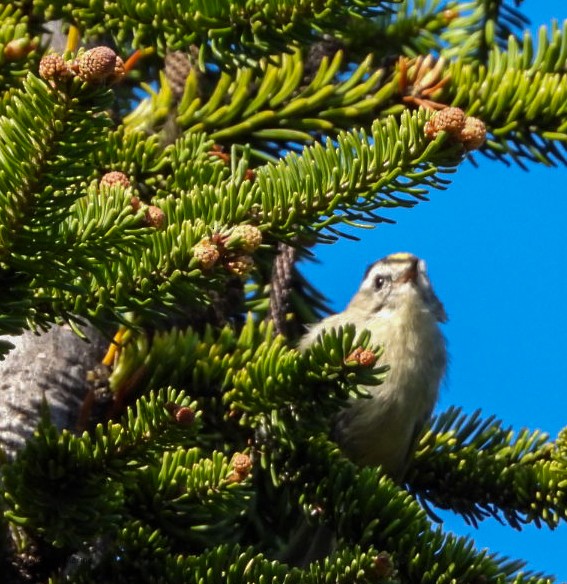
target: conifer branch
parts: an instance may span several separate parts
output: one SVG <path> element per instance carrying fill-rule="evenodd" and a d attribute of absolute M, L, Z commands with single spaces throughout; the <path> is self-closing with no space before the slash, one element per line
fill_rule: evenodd
<path fill-rule="evenodd" d="M 310 463 L 304 470 L 310 475 L 305 484 L 318 484 L 316 494 L 310 493 L 314 500 L 324 507 L 340 538 L 344 538 L 345 542 L 355 541 L 384 550 L 399 559 L 398 571 L 402 582 L 435 583 L 457 581 L 473 581 L 487 577 L 495 582 L 551 584 L 553 580 L 536 574 L 519 572 L 525 563 L 475 550 L 473 541 L 467 538 L 444 534 L 431 526 L 419 504 L 404 490 L 398 487 L 378 470 L 367 467 L 361 470 L 342 457 L 336 447 L 318 436 L 307 446 Z"/>
<path fill-rule="evenodd" d="M 431 429 L 422 439 L 416 458 L 416 464 L 408 479 L 414 490 L 428 502 L 440 507 L 454 510 L 475 526 L 489 516 L 505 521 L 518 530 L 525 524 L 533 523 L 540 528 L 544 523 L 552 529 L 567 518 L 565 483 L 566 472 L 565 461 L 560 454 L 560 441 L 555 445 L 549 442 L 546 434 L 538 431 L 530 432 L 524 429 L 516 433 L 491 417 L 483 420 L 478 411 L 470 416 L 463 415 L 459 409 L 451 409 L 438 417 Z"/>
<path fill-rule="evenodd" d="M 357 62 L 361 60 L 371 52 L 378 63 L 386 62 L 394 56 L 416 57 L 422 55 L 440 53 L 444 46 L 443 35 L 452 21 L 459 16 L 460 3 L 443 0 L 415 0 L 411 2 L 404 2 L 393 11 L 389 12 L 378 18 L 372 19 L 350 19 L 347 30 L 342 33 L 340 38 L 345 44 L 348 56 Z"/>
<path fill-rule="evenodd" d="M 37 66 L 39 38 L 30 31 L 28 17 L 20 10 L 16 9 L 12 3 L 6 3 L 0 9 L 0 94 L 12 87 L 19 85 L 29 68 Z"/>
<path fill-rule="evenodd" d="M 343 226 L 367 227 L 385 221 L 382 209 L 411 207 L 448 183 L 445 177 L 489 134 L 481 152 L 506 162 L 566 163 L 567 121 L 567 24 L 540 29 L 537 41 L 522 31 L 527 21 L 510 0 L 252 0 L 16 0 L 0 9 L 0 334 L 48 327 L 52 322 L 90 320 L 109 335 L 118 328 L 81 411 L 81 435 L 55 429 L 45 412 L 38 430 L 14 460 L 1 464 L 0 570 L 36 581 L 88 583 L 139 580 L 313 583 L 328 581 L 441 584 L 486 582 L 548 584 L 552 579 L 521 571 L 524 564 L 475 549 L 472 540 L 446 534 L 426 517 L 435 506 L 453 510 L 475 525 L 490 515 L 518 529 L 526 523 L 553 528 L 566 518 L 567 430 L 553 443 L 542 432 L 513 432 L 494 420 L 449 410 L 423 438 L 404 488 L 375 468 L 360 468 L 350 463 L 331 440 L 334 416 L 352 399 L 368 399 L 363 387 L 381 383 L 388 369 L 369 334 L 350 325 L 324 333 L 302 353 L 265 321 L 276 248 L 293 246 L 293 258 L 309 257 L 312 244 L 337 240 Z M 86 66 L 83 49 L 44 56 L 35 76 L 49 19 L 78 26 L 85 45 L 102 38 L 124 55 L 137 46 L 146 49 L 96 75 Z M 305 567 L 288 566 L 295 531 L 304 524 L 334 533 L 336 546 Z M 290 300 L 297 329 L 323 307 L 323 298 L 288 265 Z M 185 63 L 178 78 L 171 81 L 171 52 L 177 50 Z M 99 55 L 116 56 L 110 47 L 98 47 Z"/>
<path fill-rule="evenodd" d="M 297 43 L 313 41 L 317 38 L 316 31 L 340 29 L 349 15 L 370 17 L 381 13 L 399 0 L 346 0 L 298 0 L 292 3 L 273 0 L 260 0 L 242 3 L 205 2 L 201 0 L 191 0 L 182 4 L 173 0 L 146 0 L 142 2 L 131 0 L 78 0 L 71 5 L 60 0 L 33 0 L 33 13 L 45 15 L 47 19 L 63 18 L 75 23 L 88 35 L 112 34 L 121 43 L 131 42 L 135 47 L 154 46 L 164 55 L 165 50 L 184 50 L 193 43 L 201 47 L 201 63 L 209 56 L 226 65 L 249 64 L 261 56 L 284 50 L 290 41 Z"/>
<path fill-rule="evenodd" d="M 445 55 L 450 58 L 456 58 L 466 61 L 476 60 L 481 63 L 486 63 L 492 48 L 497 47 L 504 48 L 510 39 L 518 38 L 522 30 L 529 24 L 529 20 L 507 0 L 472 0 L 458 5 L 458 16 L 451 21 L 442 37 L 448 45 Z"/>
<path fill-rule="evenodd" d="M 565 126 L 567 122 L 562 107 L 565 100 L 566 75 L 562 68 L 567 54 L 567 23 L 562 30 L 553 25 L 549 35 L 543 27 L 539 34 L 537 50 L 530 35 L 526 33 L 521 44 L 511 36 L 505 49 L 493 47 L 485 65 L 463 59 L 446 60 L 420 56 L 421 61 L 405 59 L 399 66 L 373 67 L 373 54 L 367 54 L 346 81 L 340 78 L 345 66 L 343 51 L 335 52 L 333 58 L 323 57 L 313 79 L 305 86 L 303 74 L 306 59 L 298 52 L 281 54 L 260 62 L 260 68 L 244 68 L 220 73 L 207 100 L 201 95 L 197 72 L 191 69 L 175 119 L 179 132 L 205 131 L 217 142 L 230 144 L 246 141 L 266 156 L 274 157 L 282 150 L 297 150 L 326 136 L 336 136 L 341 128 L 359 124 L 368 131 L 377 118 L 400 114 L 416 104 L 439 109 L 447 106 L 460 107 L 468 114 L 479 117 L 492 135 L 483 148 L 485 155 L 507 162 L 510 158 L 520 164 L 526 159 L 549 165 L 564 161 Z M 132 128 L 158 129 L 165 124 L 173 97 L 164 79 L 162 88 L 140 104 L 126 119 L 126 124 Z"/>
<path fill-rule="evenodd" d="M 58 315 L 68 315 L 69 306 L 54 307 L 53 298 L 42 290 L 52 287 L 59 291 L 67 290 L 71 294 L 83 294 L 87 288 L 71 284 L 78 274 L 92 274 L 102 280 L 100 265 L 93 260 L 87 261 L 81 252 L 90 252 L 93 248 L 84 248 L 86 233 L 81 233 L 83 245 L 73 248 L 80 221 L 70 224 L 67 233 L 61 231 L 61 227 L 93 171 L 88 162 L 89 154 L 99 146 L 109 122 L 104 112 L 110 96 L 106 90 L 81 90 L 75 83 L 74 94 L 67 95 L 47 86 L 33 75 L 28 75 L 22 86 L 0 105 L 0 231 L 0 277 L 3 281 L 2 292 L 10 309 L 3 316 L 4 332 L 20 333 L 29 320 L 29 326 L 44 326 Z M 116 218 L 109 209 L 106 218 L 107 225 Z M 44 309 L 44 302 L 52 303 L 49 311 Z M 22 294 L 23 286 L 28 289 Z"/>
<path fill-rule="evenodd" d="M 562 69 L 567 53 L 567 20 L 562 30 L 552 27 L 550 40 L 544 27 L 540 31 L 538 48 L 535 52 L 530 34 L 525 33 L 522 47 L 514 38 L 510 39 L 507 52 L 494 47 L 486 66 L 456 62 L 449 67 L 451 81 L 448 87 L 448 97 L 453 105 L 460 107 L 472 115 L 480 117 L 485 123 L 491 134 L 483 152 L 504 160 L 509 157 L 519 164 L 525 159 L 546 164 L 565 163 L 565 144 L 567 140 L 567 120 L 564 104 L 567 99 L 567 76 Z"/>
<path fill-rule="evenodd" d="M 385 70 L 372 67 L 372 57 L 368 54 L 346 80 L 339 79 L 346 66 L 344 55 L 340 50 L 322 58 L 311 80 L 305 78 L 307 60 L 300 50 L 289 51 L 262 60 L 258 67 L 241 68 L 235 71 L 222 71 L 208 91 L 209 95 L 204 96 L 199 73 L 192 68 L 185 84 L 185 91 L 178 107 L 175 122 L 180 131 L 199 132 L 206 131 L 217 143 L 247 141 L 273 155 L 283 148 L 290 149 L 292 145 L 310 143 L 320 135 L 337 132 L 339 128 L 350 127 L 353 121 L 369 123 L 376 117 L 375 113 L 386 107 L 398 90 L 397 83 L 384 83 Z M 158 92 L 151 91 L 150 97 L 140 103 L 138 107 L 125 118 L 126 125 L 133 128 L 154 129 L 164 125 L 173 104 L 173 97 L 166 80 L 162 78 L 162 85 Z M 152 125 L 148 128 L 148 117 Z"/>

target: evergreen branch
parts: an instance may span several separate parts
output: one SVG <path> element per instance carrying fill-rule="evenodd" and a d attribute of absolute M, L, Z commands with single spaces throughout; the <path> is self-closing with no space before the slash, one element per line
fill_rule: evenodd
<path fill-rule="evenodd" d="M 336 146 L 329 141 L 326 146 L 316 145 L 305 150 L 301 157 L 291 153 L 277 165 L 268 164 L 256 170 L 254 183 L 246 179 L 246 154 L 238 160 L 235 148 L 231 157 L 232 174 L 225 171 L 208 148 L 208 141 L 190 134 L 181 138 L 165 152 L 159 168 L 168 176 L 157 189 L 154 203 L 162 209 L 167 219 L 167 227 L 147 235 L 141 255 L 136 253 L 122 259 L 126 269 L 116 262 L 106 269 L 106 283 L 101 280 L 96 289 L 73 301 L 76 313 L 98 318 L 103 304 L 107 309 L 109 300 L 116 310 L 134 310 L 156 317 L 157 306 L 172 310 L 182 297 L 185 305 L 203 306 L 207 302 L 204 290 L 213 290 L 225 284 L 229 275 L 222 261 L 211 270 L 202 268 L 195 256 L 195 248 L 204 238 L 223 233 L 229 226 L 250 222 L 256 223 L 261 231 L 279 239 L 296 237 L 299 232 L 320 231 L 339 223 L 378 222 L 384 220 L 374 212 L 381 207 L 410 206 L 423 199 L 427 188 L 443 188 L 445 182 L 435 174 L 440 166 L 445 172 L 458 161 L 457 149 L 440 139 L 430 143 L 423 134 L 423 126 L 427 118 L 426 112 L 403 115 L 399 124 L 392 118 L 375 122 L 371 137 L 362 132 L 341 133 Z M 319 234 L 320 239 L 334 240 L 334 235 Z M 195 156 L 195 165 L 187 164 L 192 151 Z M 397 191 L 409 196 L 402 199 Z"/>
<path fill-rule="evenodd" d="M 169 174 L 169 149 L 164 149 L 158 136 L 127 129 L 124 125 L 120 125 L 113 131 L 108 132 L 106 136 L 107 148 L 96 150 L 93 154 L 93 162 L 100 176 L 110 171 L 120 171 L 127 175 L 131 182 L 133 193 L 141 197 L 145 200 L 149 198 L 148 194 L 153 194 L 153 190 L 148 193 L 148 189 L 155 189 L 163 184 L 164 174 Z M 186 158 L 190 161 L 197 158 L 197 147 L 193 146 L 192 142 L 203 142 L 203 136 L 188 137 L 184 145 Z"/>
<path fill-rule="evenodd" d="M 297 568 L 291 568 L 258 552 L 253 548 L 244 549 L 239 546 L 229 547 L 223 546 L 197 557 L 178 558 L 177 562 L 170 562 L 168 566 L 172 579 L 167 581 L 198 583 L 212 571 L 227 574 L 227 581 L 254 584 L 261 581 L 278 582 L 282 584 L 318 584 L 324 582 L 335 582 L 339 584 L 351 582 L 362 584 L 395 584 L 396 580 L 381 576 L 377 560 L 378 554 L 372 550 L 365 552 L 359 549 L 338 553 L 319 564 L 313 564 L 304 571 Z M 187 581 L 187 574 L 192 574 Z"/>
<path fill-rule="evenodd" d="M 440 142 L 428 143 L 423 136 L 424 113 L 402 117 L 400 127 L 392 118 L 374 125 L 372 137 L 354 133 L 340 135 L 338 148 L 330 144 L 307 149 L 301 158 L 291 155 L 278 165 L 258 168 L 254 184 L 245 179 L 246 159 L 234 163 L 232 175 L 212 156 L 205 139 L 189 135 L 179 140 L 158 159 L 153 151 L 157 143 L 151 139 L 147 146 L 146 170 L 131 161 L 141 151 L 133 147 L 137 135 L 124 143 L 124 168 L 142 176 L 157 169 L 168 176 L 149 184 L 159 198 L 153 201 L 166 213 L 167 225 L 163 230 L 139 230 L 139 216 L 130 214 L 126 194 L 105 195 L 104 204 L 93 185 L 87 196 L 71 208 L 72 214 L 62 227 L 60 244 L 80 248 L 89 254 L 74 254 L 74 265 L 85 270 L 70 278 L 67 271 L 64 284 L 45 282 L 37 301 L 44 303 L 53 298 L 59 314 L 66 314 L 71 306 L 74 313 L 102 322 L 121 312 L 135 310 L 155 317 L 160 306 L 172 310 L 183 297 L 186 304 L 206 305 L 203 284 L 210 289 L 223 284 L 228 275 L 223 269 L 207 275 L 200 269 L 193 253 L 194 246 L 210 233 L 210 225 L 227 226 L 255 219 L 264 231 L 295 235 L 300 225 L 311 230 L 314 217 L 324 217 L 316 227 L 317 231 L 340 222 L 352 223 L 359 220 L 374 222 L 382 220 L 373 213 L 378 207 L 411 206 L 415 201 L 399 198 L 395 189 L 422 200 L 425 187 L 442 187 L 442 181 L 434 176 L 437 167 L 424 161 L 429 157 L 453 165 L 456 159 L 448 160 L 452 150 L 439 150 Z M 99 261 L 93 274 L 83 275 L 94 255 Z M 110 166 L 121 168 L 119 152 Z M 192 152 L 195 156 L 195 166 L 185 164 Z M 52 244 L 51 253 L 58 252 L 58 246 Z M 118 216 L 122 227 L 113 225 Z"/>
<path fill-rule="evenodd" d="M 29 74 L 21 91 L 15 92 L 9 101 L 0 108 L 0 127 L 2 131 L 2 139 L 0 143 L 1 171 L 0 193 L 2 197 L 0 211 L 0 224 L 2 229 L 1 250 L 3 261 L 9 256 L 15 267 L 19 268 L 19 255 L 31 257 L 47 253 L 49 246 L 45 245 L 45 227 L 57 225 L 68 212 L 68 206 L 78 195 L 79 185 L 90 177 L 93 169 L 82 159 L 99 146 L 99 137 L 109 125 L 109 121 L 105 115 L 101 115 L 109 104 L 109 93 L 98 90 L 98 103 L 92 99 L 93 95 L 88 92 L 71 97 L 48 87 L 36 77 Z"/>
<path fill-rule="evenodd" d="M 562 31 L 553 28 L 551 42 L 543 31 L 540 35 L 540 46 L 534 56 L 531 38 L 526 32 L 522 51 L 514 38 L 510 39 L 507 53 L 493 49 L 487 67 L 458 62 L 450 65 L 451 84 L 448 89 L 450 103 L 482 119 L 493 136 L 485 145 L 485 151 L 501 158 L 508 156 L 521 165 L 522 158 L 551 165 L 556 159 L 565 164 L 564 150 L 567 139 L 567 75 L 561 70 L 567 53 L 567 20 Z"/>
<path fill-rule="evenodd" d="M 378 18 L 368 19 L 351 19 L 346 30 L 339 34 L 347 49 L 348 55 L 358 61 L 360 56 L 366 56 L 370 50 L 379 62 L 404 55 L 408 57 L 439 53 L 446 45 L 442 37 L 450 22 L 459 16 L 460 6 L 458 1 L 436 0 L 416 0 L 402 3 L 396 12 L 388 12 Z"/>
<path fill-rule="evenodd" d="M 387 567 L 383 569 L 384 557 L 372 550 L 364 551 L 357 549 L 337 553 L 319 564 L 313 564 L 305 570 L 290 567 L 259 552 L 253 547 L 244 547 L 240 545 L 222 545 L 209 549 L 200 555 L 172 554 L 167 542 L 159 532 L 139 522 L 132 522 L 117 535 L 117 539 L 110 548 L 105 549 L 103 557 L 93 566 L 92 558 L 88 558 L 74 570 L 70 579 L 52 579 L 53 584 L 92 584 L 96 582 L 148 581 L 163 582 L 170 584 L 198 584 L 205 581 L 230 582 L 237 584 L 256 584 L 264 581 L 285 584 L 320 584 L 324 582 L 368 584 L 400 584 L 399 580 L 391 578 Z"/>
<path fill-rule="evenodd" d="M 283 148 L 312 141 L 317 136 L 336 132 L 338 128 L 350 126 L 354 120 L 369 123 L 374 119 L 376 111 L 384 108 L 398 91 L 397 81 L 383 82 L 385 70 L 373 68 L 371 55 L 364 58 L 356 70 L 343 80 L 340 75 L 345 68 L 343 51 L 335 52 L 333 58 L 323 57 L 311 81 L 306 81 L 304 74 L 306 62 L 300 50 L 270 56 L 261 61 L 259 68 L 241 68 L 235 71 L 222 71 L 205 100 L 197 71 L 193 68 L 189 74 L 175 120 L 180 130 L 194 133 L 205 131 L 217 142 L 232 142 L 250 140 L 252 144 L 274 154 Z M 148 117 L 152 127 L 163 125 L 169 118 L 173 97 L 166 80 L 162 77 L 162 86 L 158 92 L 151 91 L 149 98 L 142 100 L 138 107 L 125 118 L 127 127 L 148 129 Z M 163 131 L 169 131 L 168 121 Z"/>
<path fill-rule="evenodd" d="M 75 23 L 90 36 L 110 33 L 121 43 L 133 43 L 134 47 L 155 46 L 163 53 L 168 50 L 184 50 L 191 44 L 200 45 L 202 63 L 207 55 L 222 63 L 234 65 L 249 63 L 256 58 L 285 49 L 290 40 L 295 43 L 317 39 L 315 30 L 340 30 L 349 16 L 370 16 L 379 14 L 396 0 L 342 0 L 297 0 L 293 2 L 281 2 L 277 0 L 259 0 L 252 2 L 208 2 L 201 0 L 191 0 L 182 4 L 174 0 L 146 0 L 142 2 L 131 0 L 79 0 L 71 4 L 58 0 L 33 0 L 33 13 L 49 19 L 63 18 Z"/>
<path fill-rule="evenodd" d="M 9 3 L 0 8 L 0 96 L 11 87 L 18 86 L 23 78 L 29 70 L 35 67 L 38 59 L 38 53 L 36 49 L 39 43 L 39 38 L 31 33 L 28 19 L 21 10 L 16 9 L 13 4 Z"/>
<path fill-rule="evenodd" d="M 301 226 L 311 230 L 319 231 L 338 223 L 352 224 L 359 221 L 373 223 L 384 220 L 375 214 L 377 209 L 401 206 L 411 207 L 425 198 L 426 188 L 443 188 L 443 180 L 436 176 L 436 172 L 450 172 L 450 167 L 459 161 L 454 147 L 443 145 L 442 141 L 428 142 L 423 133 L 423 126 L 428 116 L 426 112 L 420 111 L 413 114 L 404 111 L 399 122 L 392 117 L 373 123 L 371 137 L 363 131 L 339 134 L 336 145 L 328 140 L 325 146 L 318 144 L 305 149 L 300 157 L 291 152 L 277 164 L 269 164 L 258 170 L 256 183 L 262 195 L 261 223 L 269 224 L 271 229 L 282 229 L 297 234 Z M 403 193 L 404 198 L 394 193 Z"/>
<path fill-rule="evenodd" d="M 437 418 L 431 429 L 422 439 L 416 457 L 416 464 L 407 480 L 419 496 L 439 507 L 452 509 L 474 525 L 489 516 L 508 522 L 513 528 L 520 529 L 523 524 L 533 523 L 540 528 L 543 523 L 552 529 L 567 518 L 565 483 L 566 472 L 564 463 L 554 455 L 554 445 L 548 442 L 548 436 L 538 431 L 530 432 L 524 429 L 515 435 L 511 428 L 505 428 L 492 417 L 482 420 L 478 411 L 470 416 L 462 415 L 461 410 L 452 408 Z"/>
<path fill-rule="evenodd" d="M 191 328 L 154 332 L 150 339 L 146 333 L 133 333 L 123 344 L 120 355 L 109 380 L 111 389 L 117 393 L 129 379 L 137 378 L 140 389 L 160 387 L 166 379 L 173 385 L 190 383 L 192 394 L 204 411 L 212 412 L 208 401 L 222 389 L 222 406 L 228 416 L 237 416 L 241 425 L 254 429 L 263 424 L 275 412 L 292 406 L 296 416 L 299 412 L 313 423 L 314 408 L 321 412 L 316 416 L 323 420 L 328 419 L 351 393 L 358 395 L 357 384 L 379 384 L 385 372 L 385 367 L 365 368 L 349 362 L 347 358 L 356 347 L 368 348 L 369 335 L 365 333 L 357 336 L 354 327 L 348 326 L 328 333 L 303 356 L 286 345 L 283 336 L 274 337 L 272 327 L 264 323 L 257 324 L 251 313 L 239 334 L 227 325 L 218 332 L 208 325 L 202 334 Z M 321 390 L 321 384 L 330 382 L 336 386 L 334 392 L 327 387 Z M 137 371 L 143 371 L 143 376 L 137 375 Z"/>
<path fill-rule="evenodd" d="M 71 556 L 62 570 L 50 578 L 50 584 L 95 584 L 99 582 L 125 582 L 129 581 L 150 582 L 170 581 L 166 575 L 165 568 L 168 555 L 173 553 L 168 539 L 156 528 L 150 527 L 137 519 L 126 523 L 114 532 L 112 540 L 102 537 L 92 543 L 90 549 L 81 549 Z"/>
<path fill-rule="evenodd" d="M 546 164 L 565 161 L 563 152 L 567 134 L 564 108 L 567 78 L 562 68 L 567 54 L 567 22 L 560 31 L 554 23 L 549 38 L 545 28 L 540 31 L 537 51 L 529 34 L 525 33 L 521 46 L 514 36 L 509 38 L 506 52 L 496 47 L 490 53 L 486 66 L 460 59 L 441 67 L 441 60 L 436 67 L 450 83 L 433 92 L 431 87 L 421 87 L 422 81 L 403 78 L 401 71 L 373 68 L 371 56 L 367 56 L 346 80 L 336 76 L 343 70 L 341 51 L 336 52 L 333 59 L 323 58 L 312 81 L 306 87 L 301 73 L 305 64 L 300 52 L 279 55 L 261 62 L 260 69 L 244 68 L 234 72 L 221 72 L 208 101 L 203 101 L 194 69 L 190 74 L 176 120 L 181 130 L 192 132 L 206 130 L 215 141 L 228 142 L 247 141 L 267 154 L 275 155 L 283 149 L 294 150 L 323 136 L 335 136 L 338 128 L 351 126 L 356 122 L 368 126 L 374 117 L 406 111 L 407 103 L 426 104 L 435 97 L 439 104 L 460 107 L 469 114 L 480 117 L 492 134 L 483 150 L 487 155 L 505 160 L 510 157 L 521 165 L 524 158 Z M 152 98 L 156 103 L 153 116 L 162 111 L 162 119 L 153 119 L 158 125 L 166 120 L 169 89 L 165 87 Z M 143 102 L 127 119 L 128 124 L 140 126 L 142 117 L 147 119 L 149 102 Z"/>
<path fill-rule="evenodd" d="M 142 497 L 148 493 L 156 470 L 161 468 L 160 487 L 163 500 L 171 499 L 172 491 L 179 488 L 174 481 L 184 479 L 187 493 L 195 493 L 214 477 L 224 476 L 227 488 L 234 491 L 227 477 L 231 470 L 214 454 L 212 466 L 205 462 L 197 464 L 198 453 L 194 450 L 183 450 L 183 446 L 193 442 L 199 423 L 188 425 L 176 421 L 170 410 L 184 408 L 193 410 L 195 403 L 189 403 L 182 392 L 164 390 L 139 400 L 136 413 L 130 410 L 123 424 L 110 423 L 105 427 L 99 424 L 93 435 L 74 436 L 66 430 L 60 433 L 45 418 L 34 436 L 13 463 L 5 465 L 2 470 L 2 483 L 6 517 L 12 522 L 41 537 L 51 545 L 74 549 L 80 542 L 92 540 L 107 532 L 113 532 L 132 510 L 125 504 L 133 497 Z M 187 469 L 191 469 L 194 461 L 194 476 L 182 471 L 180 456 L 187 464 Z M 177 458 L 167 454 L 174 444 L 178 451 Z M 166 515 L 171 514 L 171 503 L 162 507 Z M 146 508 L 146 514 L 153 516 L 146 507 L 139 507 L 138 512 Z M 176 510 L 181 514 L 183 505 Z M 201 414 L 195 413 L 197 422 Z M 152 494 L 157 501 L 157 491 Z M 181 494 L 178 489 L 175 498 Z"/>
<path fill-rule="evenodd" d="M 101 148 L 109 121 L 104 110 L 108 106 L 110 94 L 104 89 L 82 88 L 75 82 L 68 95 L 48 86 L 32 75 L 28 75 L 21 89 L 14 91 L 0 107 L 0 274 L 4 294 L 20 301 L 9 300 L 10 314 L 2 317 L 7 332 L 20 333 L 29 319 L 29 326 L 43 326 L 53 320 L 55 311 L 45 309 L 46 296 L 40 292 L 34 299 L 34 289 L 53 287 L 58 291 L 71 290 L 74 295 L 84 292 L 84 287 L 70 285 L 79 273 L 93 274 L 100 279 L 101 269 L 98 262 L 88 259 L 76 251 L 65 237 L 62 225 L 93 171 L 87 159 L 94 149 Z M 117 215 L 106 215 L 107 228 L 116 226 L 107 224 Z M 24 282 L 27 282 L 27 290 L 18 296 Z M 63 307 L 62 314 L 66 314 L 68 308 Z"/>
<path fill-rule="evenodd" d="M 362 545 L 372 545 L 393 555 L 398 561 L 398 569 L 401 581 L 437 584 L 459 581 L 468 582 L 485 579 L 490 582 L 530 583 L 539 584 L 552 583 L 552 579 L 519 571 L 525 563 L 491 555 L 485 551 L 477 552 L 471 539 L 444 534 L 438 529 L 433 529 L 420 506 L 406 491 L 397 486 L 377 469 L 367 467 L 361 470 L 344 458 L 332 443 L 317 436 L 306 445 L 308 463 L 303 470 L 306 474 L 303 486 L 317 484 L 315 493 L 306 493 L 310 498 L 323 505 L 338 534 L 346 542 L 358 542 Z"/>
<path fill-rule="evenodd" d="M 504 48 L 510 39 L 517 39 L 521 31 L 529 24 L 529 20 L 518 10 L 510 5 L 506 0 L 472 0 L 458 6 L 459 16 L 451 21 L 442 37 L 447 47 L 444 53 L 447 57 L 467 61 L 475 60 L 481 63 L 486 62 L 492 49 L 496 47 Z"/>
<path fill-rule="evenodd" d="M 126 487 L 128 506 L 133 516 L 150 525 L 158 526 L 164 535 L 183 541 L 188 548 L 197 551 L 228 540 L 236 544 L 242 537 L 242 527 L 251 495 L 249 481 L 231 481 L 232 468 L 225 456 L 215 451 L 210 458 L 203 458 L 199 449 L 179 449 L 165 452 L 160 464 L 140 469 Z"/>

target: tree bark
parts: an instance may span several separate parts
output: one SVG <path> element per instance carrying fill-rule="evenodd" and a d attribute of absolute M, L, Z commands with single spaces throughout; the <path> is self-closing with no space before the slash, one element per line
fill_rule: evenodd
<path fill-rule="evenodd" d="M 38 335 L 28 331 L 17 337 L 0 337 L 13 343 L 15 347 L 0 364 L 0 446 L 10 459 L 31 435 L 39 422 L 41 405 L 44 398 L 49 410 L 52 422 L 60 429 L 64 428 L 75 429 L 80 408 L 88 389 L 87 373 L 100 363 L 108 342 L 98 331 L 90 327 L 83 330 L 91 342 L 82 341 L 68 326 L 55 326 L 46 333 Z"/>

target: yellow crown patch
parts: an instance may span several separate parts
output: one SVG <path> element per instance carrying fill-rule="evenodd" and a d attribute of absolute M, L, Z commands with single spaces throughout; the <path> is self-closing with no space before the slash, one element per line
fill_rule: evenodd
<path fill-rule="evenodd" d="M 398 252 L 387 256 L 387 260 L 400 261 L 406 261 L 411 259 L 415 256 L 413 254 L 406 252 Z"/>

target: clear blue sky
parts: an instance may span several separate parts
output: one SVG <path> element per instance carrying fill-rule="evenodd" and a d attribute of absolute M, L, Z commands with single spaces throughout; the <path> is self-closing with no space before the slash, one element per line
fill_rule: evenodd
<path fill-rule="evenodd" d="M 475 169 L 468 161 L 460 166 L 448 190 L 431 192 L 431 201 L 410 209 L 391 210 L 387 216 L 397 221 L 397 225 L 382 225 L 371 231 L 357 230 L 361 243 L 342 240 L 336 244 L 315 248 L 320 264 L 303 265 L 303 271 L 331 301 L 334 310 L 342 310 L 358 286 L 366 266 L 382 256 L 398 251 L 409 251 L 426 259 L 432 281 L 449 314 L 450 321 L 444 328 L 450 351 L 450 368 L 438 409 L 442 411 L 451 405 L 461 406 L 468 414 L 481 407 L 484 416 L 494 415 L 513 428 L 543 429 L 553 437 L 567 424 L 567 169 L 532 166 L 527 172 L 476 156 L 481 168 Z M 478 547 L 528 561 L 528 568 L 555 575 L 559 581 L 567 581 L 567 523 L 552 531 L 529 526 L 520 532 L 489 519 L 477 530 L 445 513 L 445 529 L 474 537 Z M 567 0 L 525 1 L 523 7 L 534 28 L 555 18 L 562 22 L 567 16 Z"/>

